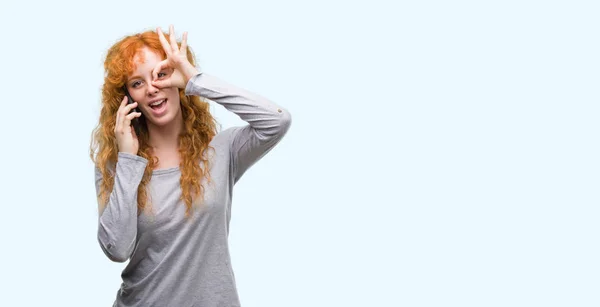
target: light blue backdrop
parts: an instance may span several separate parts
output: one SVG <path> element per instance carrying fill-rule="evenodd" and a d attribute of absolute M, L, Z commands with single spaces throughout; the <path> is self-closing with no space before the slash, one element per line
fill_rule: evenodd
<path fill-rule="evenodd" d="M 204 71 L 265 96 L 290 109 L 294 122 L 283 142 L 245 174 L 235 190 L 230 245 L 243 307 L 370 306 L 488 306 L 599 306 L 599 202 L 598 87 L 600 83 L 599 5 L 594 1 L 96 1 L 92 3 L 58 0 L 3 3 L 0 15 L 2 28 L 1 121 L 1 298 L 3 306 L 110 306 L 117 292 L 124 263 L 112 263 L 103 254 L 96 240 L 97 216 L 92 164 L 88 157 L 90 134 L 99 119 L 102 62 L 107 48 L 124 35 L 173 23 L 179 34 L 188 30 L 190 43 Z M 244 123 L 216 104 L 212 111 L 224 128 Z"/>

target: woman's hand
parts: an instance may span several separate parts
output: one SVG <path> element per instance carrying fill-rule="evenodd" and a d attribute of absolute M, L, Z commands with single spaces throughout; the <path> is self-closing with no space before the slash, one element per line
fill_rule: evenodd
<path fill-rule="evenodd" d="M 136 112 L 132 112 L 129 114 L 131 110 L 137 106 L 136 102 L 128 104 L 127 100 L 127 96 L 125 96 L 117 112 L 116 122 L 114 131 L 117 142 L 119 152 L 126 152 L 136 156 L 139 149 L 139 143 L 138 138 L 132 125 L 131 124 L 132 119 L 136 117 L 140 117 L 142 113 Z"/>
<path fill-rule="evenodd" d="M 154 69 L 152 73 L 153 77 L 152 85 L 162 88 L 167 87 L 176 87 L 184 89 L 191 77 L 197 74 L 198 70 L 190 63 L 187 57 L 187 32 L 183 32 L 183 37 L 180 48 L 176 41 L 173 25 L 170 25 L 169 31 L 170 41 L 169 43 L 159 27 L 157 30 L 159 39 L 167 56 L 167 58 L 159 63 Z M 158 74 L 162 71 L 166 71 L 167 77 L 158 80 Z"/>

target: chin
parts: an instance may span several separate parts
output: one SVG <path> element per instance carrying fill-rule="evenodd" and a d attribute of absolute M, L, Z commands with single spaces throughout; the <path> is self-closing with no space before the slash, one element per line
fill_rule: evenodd
<path fill-rule="evenodd" d="M 180 110 L 178 109 L 174 110 L 170 109 L 165 114 L 159 117 L 153 117 L 151 116 L 146 118 L 147 122 L 152 125 L 157 126 L 165 126 L 171 123 L 176 120 L 178 114 L 179 114 Z"/>
<path fill-rule="evenodd" d="M 173 121 L 173 116 L 169 116 L 171 115 L 169 114 L 166 115 L 159 118 L 153 118 L 147 122 L 155 126 L 163 126 L 167 125 Z"/>

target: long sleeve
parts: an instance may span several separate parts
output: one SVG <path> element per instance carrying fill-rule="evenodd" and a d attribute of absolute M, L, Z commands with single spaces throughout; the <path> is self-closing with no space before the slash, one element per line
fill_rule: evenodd
<path fill-rule="evenodd" d="M 287 132 L 291 124 L 291 115 L 286 109 L 259 95 L 227 83 L 211 75 L 201 72 L 190 79 L 185 90 L 186 95 L 195 95 L 207 98 L 223 106 L 228 110 L 236 114 L 249 125 L 233 128 L 230 147 L 234 182 L 237 182 L 247 169 L 272 149 L 283 137 Z"/>
<path fill-rule="evenodd" d="M 107 204 L 102 212 L 100 212 L 98 226 L 98 241 L 103 251 L 109 259 L 115 262 L 125 262 L 132 254 L 135 246 L 137 231 L 137 194 L 138 187 L 142 179 L 148 161 L 140 156 L 119 152 L 115 172 L 114 185 Z M 98 196 L 102 180 L 102 175 L 98 167 L 95 167 L 95 175 L 96 191 Z"/>

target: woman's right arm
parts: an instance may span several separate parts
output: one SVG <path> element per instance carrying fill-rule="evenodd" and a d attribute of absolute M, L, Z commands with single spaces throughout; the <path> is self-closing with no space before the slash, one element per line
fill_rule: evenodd
<path fill-rule="evenodd" d="M 113 189 L 109 197 L 107 204 L 99 204 L 99 206 L 105 208 L 99 212 L 98 233 L 97 232 L 98 240 L 103 251 L 109 259 L 115 262 L 124 262 L 129 259 L 135 247 L 137 232 L 137 195 L 138 187 L 142 179 L 148 161 L 142 157 L 123 152 L 118 152 Z M 102 177 L 100 170 L 96 166 L 95 171 L 96 192 L 99 196 Z"/>

